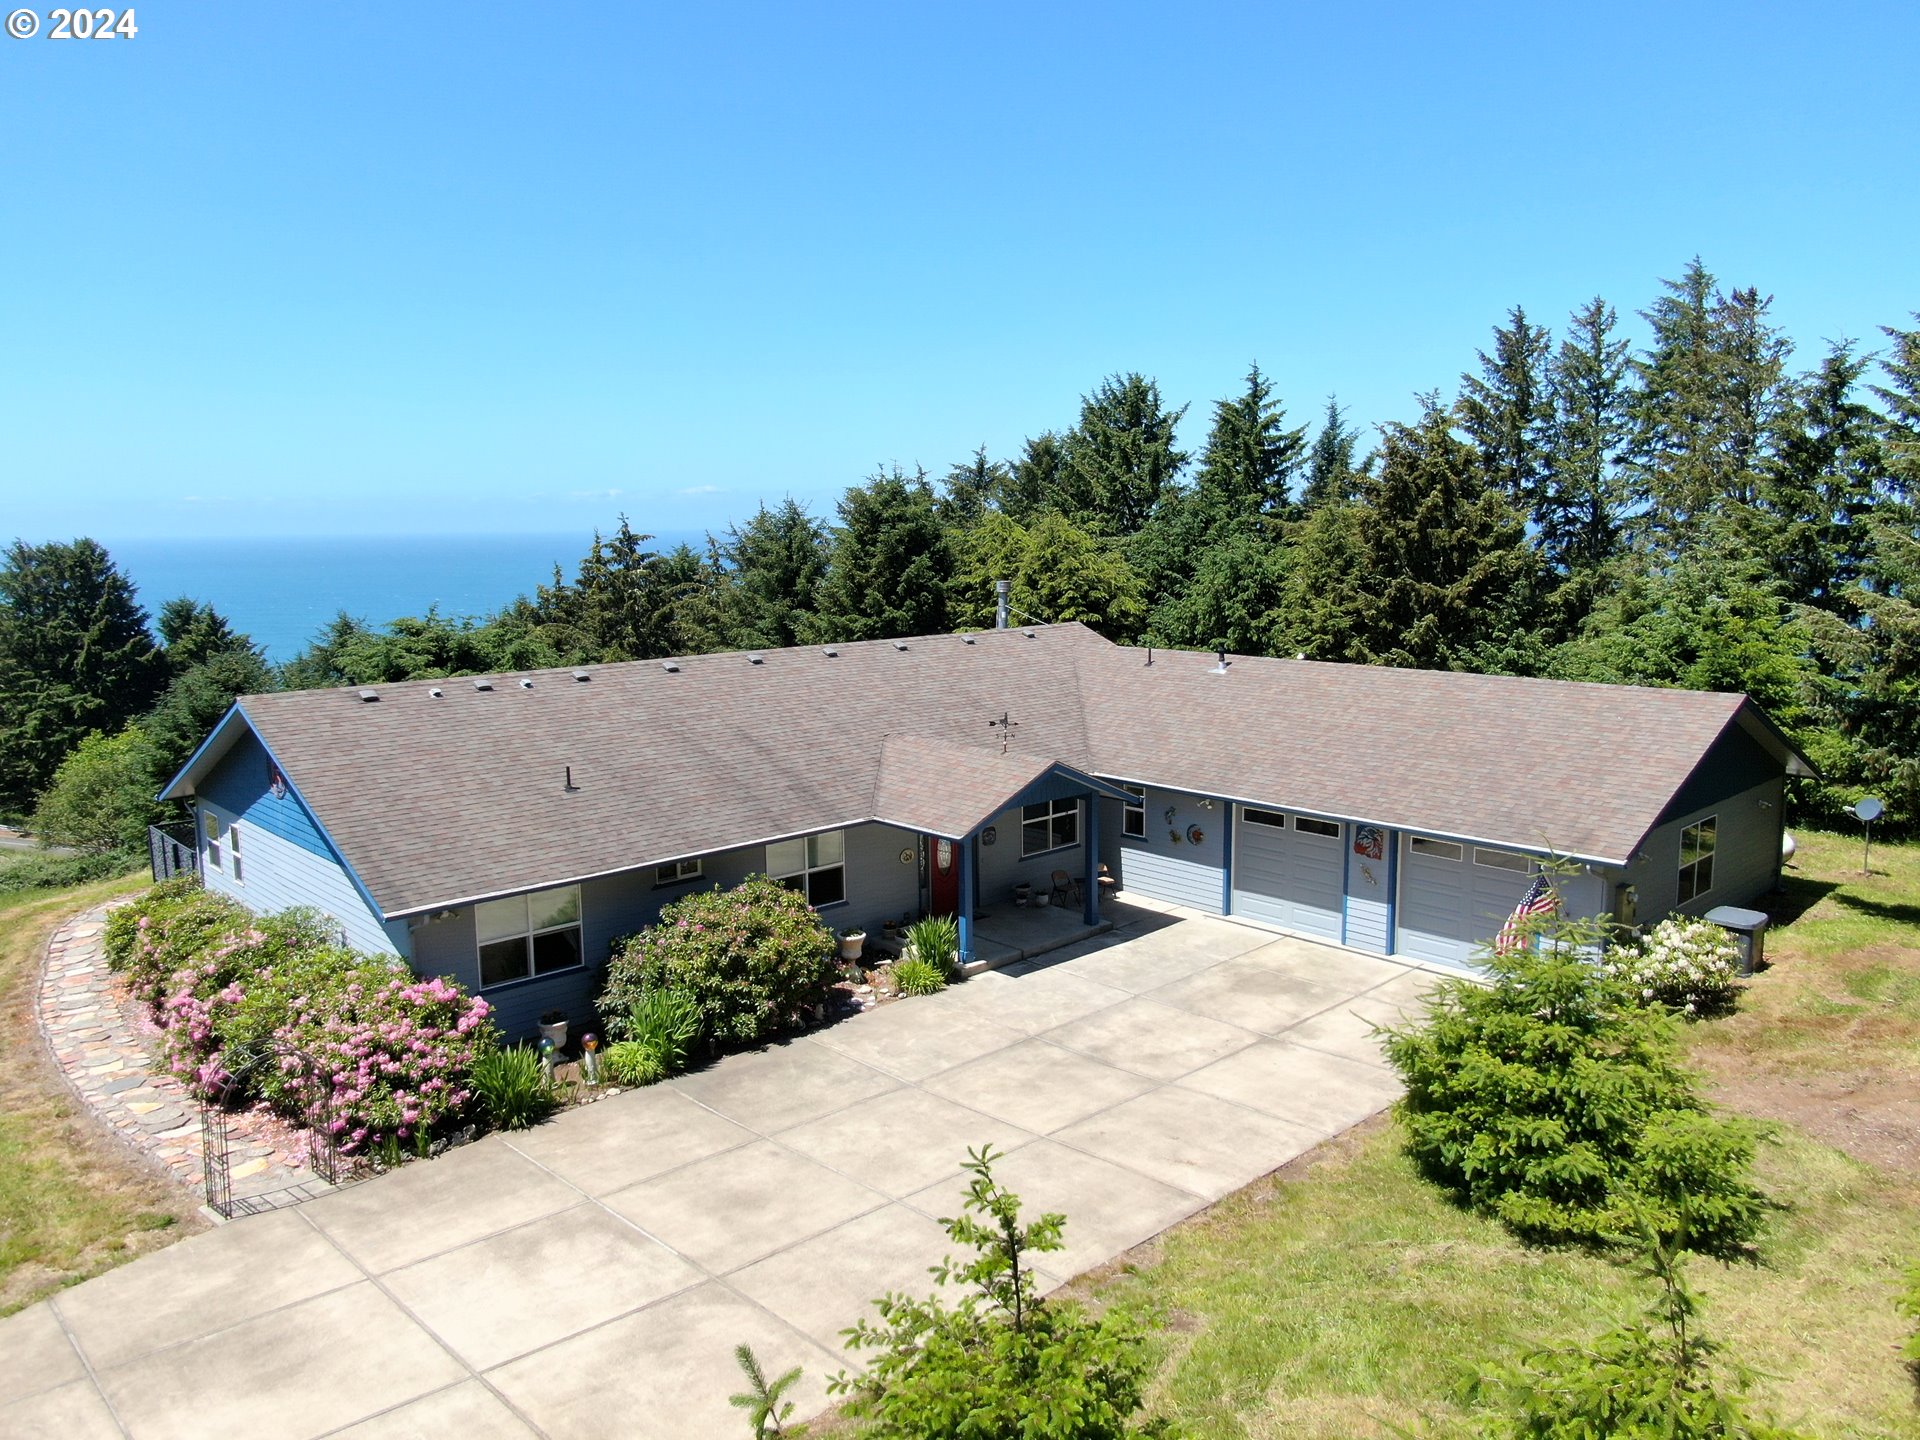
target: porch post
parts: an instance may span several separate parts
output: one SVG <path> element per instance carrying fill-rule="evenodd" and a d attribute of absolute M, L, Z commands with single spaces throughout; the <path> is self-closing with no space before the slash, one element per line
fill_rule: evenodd
<path fill-rule="evenodd" d="M 1090 793 L 1085 800 L 1086 819 L 1084 840 L 1085 844 L 1083 891 L 1085 924 L 1092 925 L 1099 924 L 1099 797 Z"/>
<path fill-rule="evenodd" d="M 975 857 L 974 853 L 975 837 L 970 834 L 958 841 L 959 861 L 959 912 L 957 917 L 959 950 L 962 964 L 972 960 L 974 916 L 977 906 Z"/>

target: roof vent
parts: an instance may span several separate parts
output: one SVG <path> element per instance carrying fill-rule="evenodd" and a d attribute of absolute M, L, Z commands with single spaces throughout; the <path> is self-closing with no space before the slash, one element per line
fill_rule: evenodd
<path fill-rule="evenodd" d="M 367 688 L 360 688 L 357 693 L 360 702 L 377 702 L 380 697 L 377 691 Z"/>
<path fill-rule="evenodd" d="M 1229 663 L 1226 650 L 1217 650 L 1217 665 L 1207 673 L 1222 675 L 1229 673 Z"/>
<path fill-rule="evenodd" d="M 577 682 L 585 682 L 591 679 L 590 673 L 584 669 L 576 669 L 572 671 L 572 678 Z"/>
<path fill-rule="evenodd" d="M 1021 633 L 1028 639 L 1036 638 L 1037 632 L 1031 628 L 1024 628 Z"/>
<path fill-rule="evenodd" d="M 678 673 L 681 667 L 677 660 L 669 659 L 661 660 L 661 666 L 663 670 L 668 673 Z"/>
<path fill-rule="evenodd" d="M 491 691 L 493 687 L 492 679 L 483 677 L 472 680 L 473 688 L 477 691 Z"/>
<path fill-rule="evenodd" d="M 431 698 L 443 698 L 444 692 L 442 688 L 436 686 L 430 687 L 428 692 Z"/>
<path fill-rule="evenodd" d="M 534 683 L 531 678 L 523 677 L 518 682 L 520 688 L 527 690 L 534 688 Z"/>
<path fill-rule="evenodd" d="M 898 651 L 904 652 L 908 650 L 909 646 L 907 642 L 903 640 L 893 640 L 893 647 Z"/>
<path fill-rule="evenodd" d="M 839 650 L 835 647 L 824 647 L 822 653 L 827 658 L 838 658 L 839 654 Z"/>
<path fill-rule="evenodd" d="M 764 655 L 757 653 L 751 653 L 746 656 L 748 663 L 755 665 L 760 665 L 764 663 Z"/>
<path fill-rule="evenodd" d="M 976 642 L 976 636 L 969 634 L 961 637 L 963 643 L 967 645 L 974 645 Z"/>

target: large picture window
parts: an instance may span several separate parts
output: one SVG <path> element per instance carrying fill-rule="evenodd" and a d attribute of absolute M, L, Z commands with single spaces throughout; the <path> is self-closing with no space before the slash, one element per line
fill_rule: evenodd
<path fill-rule="evenodd" d="M 767 847 L 767 872 L 769 877 L 803 894 L 810 905 L 817 909 L 843 902 L 847 899 L 844 833 L 837 830 L 799 839 L 778 842 Z"/>
<path fill-rule="evenodd" d="M 1683 829 L 1680 856 L 1678 901 L 1683 904 L 1711 890 L 1713 876 L 1713 861 L 1716 839 L 1717 817 L 1708 817 Z"/>
<path fill-rule="evenodd" d="M 1123 836 L 1130 838 L 1144 838 L 1146 834 L 1145 807 L 1145 787 L 1126 783 L 1123 788 L 1130 798 L 1126 801 L 1123 810 Z"/>
<path fill-rule="evenodd" d="M 581 936 L 579 886 L 566 886 L 478 904 L 475 911 L 481 989 L 579 967 L 585 962 Z"/>
<path fill-rule="evenodd" d="M 1079 839 L 1079 802 L 1077 797 L 1025 805 L 1022 814 L 1022 857 L 1031 856 L 1076 845 Z"/>

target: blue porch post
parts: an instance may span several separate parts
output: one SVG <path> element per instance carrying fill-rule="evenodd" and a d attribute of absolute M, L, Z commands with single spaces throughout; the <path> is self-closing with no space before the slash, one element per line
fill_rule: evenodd
<path fill-rule="evenodd" d="M 1084 877 L 1083 881 L 1084 919 L 1087 925 L 1099 924 L 1099 796 L 1089 794 L 1085 800 L 1086 818 L 1084 845 Z"/>
<path fill-rule="evenodd" d="M 970 834 L 958 842 L 959 858 L 959 912 L 957 917 L 959 950 L 962 964 L 972 959 L 974 915 L 977 908 L 975 853 L 975 837 Z"/>

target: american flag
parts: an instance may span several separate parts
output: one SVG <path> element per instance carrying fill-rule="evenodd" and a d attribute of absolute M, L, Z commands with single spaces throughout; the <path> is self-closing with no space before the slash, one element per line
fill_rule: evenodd
<path fill-rule="evenodd" d="M 1554 913 L 1560 908 L 1560 897 L 1545 874 L 1536 874 L 1529 888 L 1501 929 L 1495 943 L 1495 950 L 1503 954 L 1510 953 L 1523 945 L 1523 928 L 1527 920 L 1534 916 Z"/>

